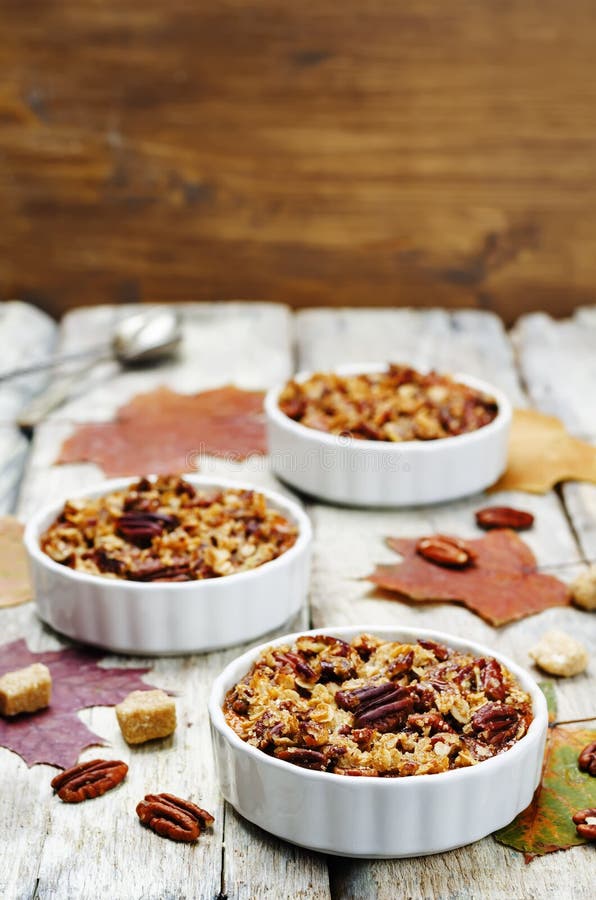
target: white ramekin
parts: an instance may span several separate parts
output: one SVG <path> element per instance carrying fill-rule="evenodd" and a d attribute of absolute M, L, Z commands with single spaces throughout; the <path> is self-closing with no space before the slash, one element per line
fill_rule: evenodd
<path fill-rule="evenodd" d="M 223 479 L 186 475 L 187 480 L 199 488 L 227 487 L 261 491 L 270 504 L 298 526 L 299 534 L 295 544 L 279 557 L 253 570 L 208 580 L 174 583 L 142 583 L 85 574 L 58 564 L 39 548 L 40 536 L 60 512 L 63 503 L 53 504 L 37 513 L 27 524 L 24 537 L 39 616 L 56 630 L 74 639 L 118 652 L 148 655 L 184 654 L 222 648 L 255 639 L 280 626 L 298 612 L 306 598 L 310 572 L 312 531 L 308 517 L 297 503 L 277 493 L 255 486 Z M 122 488 L 136 480 L 128 478 L 106 481 L 92 490 L 83 492 L 77 497 L 96 497 Z"/>
<path fill-rule="evenodd" d="M 470 433 L 437 440 L 400 442 L 360 440 L 321 432 L 290 419 L 279 408 L 279 396 L 283 387 L 275 387 L 266 394 L 265 406 L 269 449 L 273 470 L 283 481 L 308 494 L 334 503 L 357 506 L 399 507 L 448 501 L 478 492 L 495 483 L 506 468 L 508 439 L 512 414 L 510 402 L 504 394 L 492 385 L 474 377 L 457 373 L 453 378 L 494 397 L 498 405 L 497 417 L 488 425 Z M 387 368 L 386 364 L 361 363 L 335 368 L 334 372 L 341 375 L 382 372 Z M 294 380 L 305 381 L 313 373 L 300 373 Z"/>
<path fill-rule="evenodd" d="M 288 635 L 252 649 L 228 665 L 213 684 L 209 705 L 212 735 L 221 790 L 224 796 L 241 815 L 276 836 L 314 850 L 341 855 L 378 858 L 415 856 L 441 852 L 474 842 L 510 822 L 529 803 L 540 780 L 548 719 L 545 698 L 535 681 L 525 671 L 505 657 L 485 647 L 447 634 L 421 629 L 368 626 L 329 628 L 304 633 L 325 633 L 348 640 L 365 631 L 390 640 L 430 639 L 483 656 L 495 656 L 514 674 L 532 699 L 534 719 L 526 735 L 508 750 L 473 767 L 438 774 L 386 779 L 382 778 L 346 776 L 308 770 L 274 758 L 242 741 L 225 721 L 222 706 L 226 692 L 243 677 L 265 647 L 294 641 L 299 634 Z"/>

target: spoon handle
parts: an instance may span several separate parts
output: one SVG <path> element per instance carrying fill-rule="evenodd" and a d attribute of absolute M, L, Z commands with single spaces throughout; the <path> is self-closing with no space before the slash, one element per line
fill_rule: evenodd
<path fill-rule="evenodd" d="M 34 428 L 53 410 L 66 400 L 79 383 L 82 375 L 93 367 L 97 361 L 95 357 L 76 371 L 53 380 L 42 392 L 37 395 L 22 409 L 17 417 L 17 424 L 26 431 Z"/>
<path fill-rule="evenodd" d="M 6 381 L 11 379 L 28 375 L 50 368 L 54 368 L 69 362 L 84 359 L 92 359 L 96 361 L 102 358 L 113 356 L 113 354 L 110 348 L 106 346 L 99 346 L 86 350 L 49 358 L 33 365 L 18 368 L 5 372 L 0 372 L 0 382 Z"/>

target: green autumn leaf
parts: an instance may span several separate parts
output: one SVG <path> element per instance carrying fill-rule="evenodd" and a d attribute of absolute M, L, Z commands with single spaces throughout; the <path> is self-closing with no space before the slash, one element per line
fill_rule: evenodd
<path fill-rule="evenodd" d="M 544 695 L 547 703 L 548 715 L 548 720 L 550 724 L 555 722 L 557 715 L 557 710 L 556 689 L 553 681 L 540 681 L 538 684 Z"/>
<path fill-rule="evenodd" d="M 517 816 L 509 825 L 495 833 L 495 838 L 500 842 L 524 853 L 527 863 L 536 856 L 586 843 L 577 834 L 571 817 L 578 809 L 596 806 L 596 778 L 580 771 L 577 764 L 578 756 L 586 744 L 596 741 L 596 730 L 574 728 L 567 726 L 549 727 L 542 780 L 529 807 Z M 549 708 L 549 718 L 552 723 L 556 714 L 556 702 L 552 683 L 542 683 L 541 687 L 546 695 Z"/>

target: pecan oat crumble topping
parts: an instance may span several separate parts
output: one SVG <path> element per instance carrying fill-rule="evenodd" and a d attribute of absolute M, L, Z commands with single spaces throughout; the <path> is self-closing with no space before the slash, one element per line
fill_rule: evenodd
<path fill-rule="evenodd" d="M 292 547 L 298 536 L 297 527 L 269 505 L 262 493 L 238 489 L 199 489 L 178 476 L 162 476 L 153 481 L 145 477 L 126 488 L 95 499 L 69 500 L 58 517 L 41 537 L 41 549 L 58 563 L 88 574 L 146 582 L 165 582 L 209 579 L 250 570 L 276 558 Z"/>
<path fill-rule="evenodd" d="M 526 734 L 533 717 L 531 699 L 521 688 L 514 676 L 494 658 L 478 657 L 424 639 L 413 643 L 389 642 L 364 633 L 349 643 L 328 635 L 300 636 L 293 645 L 270 647 L 262 653 L 246 676 L 227 693 L 223 708 L 227 722 L 242 740 L 277 758 L 311 769 L 344 775 L 390 777 L 432 774 L 477 764 L 505 750 Z"/>
<path fill-rule="evenodd" d="M 337 435 L 347 434 L 358 439 L 398 442 L 418 440 L 432 440 L 454 436 L 479 429 L 493 421 L 499 411 L 495 398 L 433 371 L 425 375 L 407 366 L 390 364 L 385 372 L 342 376 L 332 373 L 315 373 L 303 382 L 290 381 L 281 392 L 278 403 L 281 411 L 290 418 L 310 428 Z"/>

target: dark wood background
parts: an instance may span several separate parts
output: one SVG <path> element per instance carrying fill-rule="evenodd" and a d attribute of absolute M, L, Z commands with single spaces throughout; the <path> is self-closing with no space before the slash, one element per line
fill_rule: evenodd
<path fill-rule="evenodd" d="M 525 310 L 546 308 L 560 315 L 596 298 L 596 18 L 593 0 L 418 0 L 320 0 L 300 3 L 281 0 L 0 0 L 0 296 L 32 300 L 56 315 L 74 305 L 142 300 L 267 299 L 298 305 L 437 305 L 494 308 L 510 321 Z"/>

